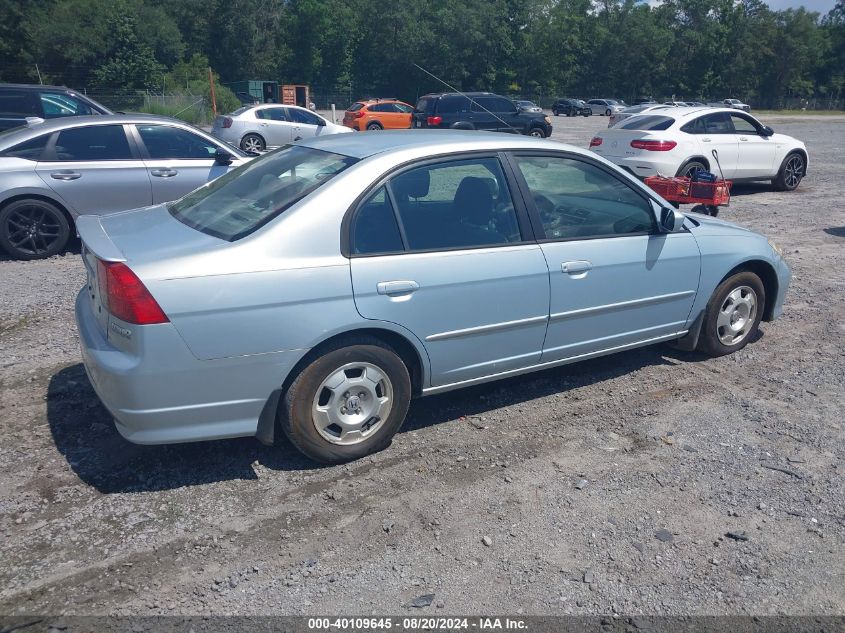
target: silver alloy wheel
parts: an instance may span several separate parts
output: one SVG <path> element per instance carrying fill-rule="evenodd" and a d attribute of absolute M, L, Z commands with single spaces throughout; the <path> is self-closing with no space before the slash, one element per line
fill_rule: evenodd
<path fill-rule="evenodd" d="M 346 364 L 332 372 L 321 384 L 317 390 L 312 405 L 312 420 L 316 430 L 328 442 L 340 445 L 350 445 L 360 443 L 377 432 L 389 415 L 393 405 L 393 388 L 390 380 L 385 372 L 375 365 L 364 362 L 355 362 Z"/>
<path fill-rule="evenodd" d="M 786 163 L 784 170 L 784 183 L 790 190 L 796 188 L 800 182 L 803 172 L 803 160 L 799 155 L 795 154 Z"/>
<path fill-rule="evenodd" d="M 529 131 L 529 135 L 536 138 L 544 138 L 545 136 L 542 130 L 538 128 L 534 128 Z"/>
<path fill-rule="evenodd" d="M 258 152 L 263 150 L 262 144 L 259 138 L 255 136 L 247 136 L 242 142 L 242 150 L 250 152 Z"/>
<path fill-rule="evenodd" d="M 717 335 L 722 345 L 733 346 L 743 341 L 748 334 L 756 320 L 756 316 L 758 300 L 756 293 L 752 287 L 743 285 L 736 288 L 729 293 L 720 308 L 716 323 Z"/>

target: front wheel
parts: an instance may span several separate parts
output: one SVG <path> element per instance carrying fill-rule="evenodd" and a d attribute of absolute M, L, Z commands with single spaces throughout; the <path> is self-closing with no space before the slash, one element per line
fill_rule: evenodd
<path fill-rule="evenodd" d="M 788 155 L 782 164 L 777 176 L 773 182 L 776 189 L 780 191 L 794 191 L 799 185 L 804 176 L 805 166 L 803 157 L 798 153 L 793 153 Z"/>
<path fill-rule="evenodd" d="M 377 339 L 362 337 L 329 349 L 311 363 L 298 375 L 286 393 L 280 419 L 282 429 L 291 442 L 308 457 L 323 463 L 339 463 L 351 461 L 386 448 L 404 421 L 411 398 L 411 382 L 407 367 L 395 351 Z"/>
<path fill-rule="evenodd" d="M 545 138 L 546 136 L 543 130 L 540 128 L 534 127 L 536 128 L 531 128 L 528 133 L 528 135 L 537 138 Z"/>
<path fill-rule="evenodd" d="M 553 115 L 557 117 L 558 116 L 560 116 L 560 111 L 556 110 L 553 110 Z"/>
<path fill-rule="evenodd" d="M 263 138 L 259 134 L 250 133 L 243 137 L 240 143 L 240 148 L 245 151 L 250 152 L 260 152 L 266 150 L 266 144 Z"/>
<path fill-rule="evenodd" d="M 70 236 L 70 224 L 67 217 L 57 206 L 44 200 L 36 199 L 23 199 L 10 203 L 0 211 L 0 245 L 13 259 L 26 260 L 42 259 L 55 255 L 65 248 Z"/>
<path fill-rule="evenodd" d="M 757 331 L 765 305 L 765 289 L 760 279 L 756 274 L 746 271 L 731 276 L 718 286 L 707 305 L 698 345 L 700 351 L 714 357 L 732 353 L 744 348 Z"/>
<path fill-rule="evenodd" d="M 605 112 L 605 116 L 611 116 L 612 112 L 610 109 L 607 109 Z"/>

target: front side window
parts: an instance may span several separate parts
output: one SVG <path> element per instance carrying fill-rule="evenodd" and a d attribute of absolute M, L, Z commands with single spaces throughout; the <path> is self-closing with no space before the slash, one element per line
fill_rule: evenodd
<path fill-rule="evenodd" d="M 755 124 L 740 115 L 731 114 L 731 119 L 735 132 L 739 134 L 758 134 L 758 130 Z"/>
<path fill-rule="evenodd" d="M 288 108 L 287 111 L 289 119 L 293 122 L 301 124 L 314 125 L 318 125 L 320 120 L 317 116 L 304 110 L 293 108 Z"/>
<path fill-rule="evenodd" d="M 461 112 L 469 110 L 468 98 L 461 96 L 445 96 L 438 100 L 437 109 L 437 113 L 441 114 Z"/>
<path fill-rule="evenodd" d="M 288 145 L 248 162 L 198 189 L 168 206 L 170 212 L 176 219 L 193 228 L 228 241 L 235 241 L 253 232 L 335 176 L 357 162 L 355 158 L 298 146 Z"/>
<path fill-rule="evenodd" d="M 494 158 L 478 158 L 426 165 L 406 171 L 391 179 L 389 183 L 408 244 L 410 250 L 452 249 L 499 245 L 520 242 L 521 237 L 510 193 L 498 160 Z"/>
<path fill-rule="evenodd" d="M 212 159 L 218 149 L 216 145 L 193 133 L 183 129 L 162 125 L 138 125 L 136 126 L 151 159 Z"/>
<path fill-rule="evenodd" d="M 707 134 L 733 134 L 734 132 L 733 126 L 730 115 L 725 112 L 720 112 L 704 116 L 704 121 L 705 129 Z"/>
<path fill-rule="evenodd" d="M 11 157 L 24 159 L 34 161 L 38 161 L 41 157 L 51 135 L 46 134 L 16 145 L 4 151 L 0 155 L 7 157 Z"/>
<path fill-rule="evenodd" d="M 363 204 L 358 210 L 355 219 L 352 237 L 352 251 L 356 254 L 385 254 L 403 251 L 403 245 L 394 210 L 386 193 L 386 188 L 382 185 Z"/>
<path fill-rule="evenodd" d="M 530 190 L 547 239 L 581 239 L 618 236 L 650 232 L 654 227 L 654 218 L 650 203 L 620 179 L 598 167 L 586 162 L 569 158 L 538 156 L 517 156 L 516 162 Z"/>
<path fill-rule="evenodd" d="M 393 105 L 396 111 L 400 113 L 410 113 L 414 110 L 411 106 L 404 104 L 398 103 L 394 103 Z"/>
<path fill-rule="evenodd" d="M 40 93 L 40 98 L 42 110 L 46 119 L 68 116 L 76 116 L 96 114 L 89 106 L 80 100 L 65 94 L 57 93 Z"/>
<path fill-rule="evenodd" d="M 516 111 L 514 103 L 504 98 L 491 96 L 482 96 L 474 99 L 472 110 L 478 112 L 482 112 L 487 111 L 495 113 L 507 113 Z"/>
<path fill-rule="evenodd" d="M 55 158 L 59 161 L 131 160 L 133 157 L 122 125 L 97 125 L 93 126 L 72 128 L 61 131 L 58 136 L 55 147 Z"/>
<path fill-rule="evenodd" d="M 0 116 L 7 117 L 31 117 L 41 116 L 36 103 L 33 99 L 33 95 L 27 91 L 21 90 L 0 88 Z"/>

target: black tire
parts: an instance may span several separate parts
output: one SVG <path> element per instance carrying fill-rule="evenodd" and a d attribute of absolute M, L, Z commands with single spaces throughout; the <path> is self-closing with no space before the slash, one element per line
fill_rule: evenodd
<path fill-rule="evenodd" d="M 592 114 L 591 110 L 590 112 L 585 112 L 581 115 L 584 117 L 590 117 Z"/>
<path fill-rule="evenodd" d="M 541 128 L 537 127 L 529 128 L 528 135 L 537 138 L 546 138 L 545 131 Z"/>
<path fill-rule="evenodd" d="M 40 199 L 21 199 L 6 205 L 0 212 L 0 246 L 10 257 L 20 260 L 29 260 L 42 259 L 53 256 L 65 248 L 70 237 L 70 222 L 64 212 L 54 204 Z"/>
<path fill-rule="evenodd" d="M 611 116 L 612 112 L 610 109 L 607 109 L 605 112 L 605 116 Z"/>
<path fill-rule="evenodd" d="M 556 116 L 560 116 L 560 111 L 556 110 L 553 110 L 553 115 Z"/>
<path fill-rule="evenodd" d="M 279 415 L 280 426 L 293 445 L 313 460 L 324 463 L 341 463 L 351 461 L 382 450 L 390 445 L 392 438 L 404 422 L 411 397 L 411 383 L 408 369 L 398 354 L 382 341 L 372 337 L 360 336 L 341 342 L 325 350 L 299 373 L 286 392 Z M 325 439 L 316 428 L 312 409 L 323 381 L 349 363 L 367 363 L 373 365 L 389 379 L 393 402 L 387 417 L 371 435 L 353 444 L 338 444 Z"/>
<path fill-rule="evenodd" d="M 781 191 L 793 191 L 799 186 L 806 169 L 804 158 L 799 152 L 792 152 L 786 156 L 782 163 L 777 176 L 772 182 L 776 190 Z"/>
<path fill-rule="evenodd" d="M 245 151 L 264 151 L 266 148 L 266 142 L 260 135 L 253 133 L 248 133 L 240 140 L 240 148 Z"/>
<path fill-rule="evenodd" d="M 382 125 L 378 122 L 371 122 L 367 124 L 366 129 L 368 131 L 380 131 L 384 129 Z"/>
<path fill-rule="evenodd" d="M 708 171 L 708 166 L 700 160 L 689 160 L 677 172 L 676 176 L 681 176 L 690 177 L 696 171 Z"/>
<path fill-rule="evenodd" d="M 573 114 L 572 110 L 568 110 L 566 114 L 567 117 L 572 117 L 573 115 Z"/>
<path fill-rule="evenodd" d="M 756 333 L 765 307 L 765 290 L 761 280 L 755 273 L 744 271 L 733 275 L 721 283 L 714 292 L 705 309 L 704 319 L 699 337 L 698 350 L 704 353 L 716 357 L 736 352 L 746 346 Z M 721 331 L 728 339 L 731 331 L 719 326 L 719 318 L 722 311 L 726 306 L 730 308 L 728 300 L 732 293 L 739 291 L 744 288 L 752 290 L 755 295 L 754 300 L 756 306 L 752 317 L 749 313 L 747 322 L 750 326 L 746 331 L 743 327 L 743 337 L 734 343 L 727 342 L 720 337 Z M 734 323 L 732 317 L 729 322 Z"/>

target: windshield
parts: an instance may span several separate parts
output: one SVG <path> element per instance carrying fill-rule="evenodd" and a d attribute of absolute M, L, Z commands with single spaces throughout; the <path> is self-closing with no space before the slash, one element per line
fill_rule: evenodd
<path fill-rule="evenodd" d="M 622 129 L 647 130 L 660 131 L 668 129 L 675 121 L 675 119 L 667 116 L 651 115 L 641 115 L 630 118 L 619 127 Z"/>
<path fill-rule="evenodd" d="M 169 211 L 176 219 L 197 230 L 228 241 L 235 241 L 253 232 L 356 162 L 355 158 L 299 146 L 288 145 L 255 159 L 194 191 L 183 198 L 168 205 Z"/>
<path fill-rule="evenodd" d="M 351 112 L 355 112 L 359 110 L 363 107 L 364 107 L 364 103 L 360 102 L 356 102 L 349 107 L 347 111 Z"/>

